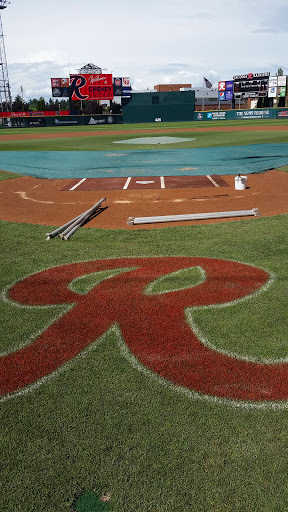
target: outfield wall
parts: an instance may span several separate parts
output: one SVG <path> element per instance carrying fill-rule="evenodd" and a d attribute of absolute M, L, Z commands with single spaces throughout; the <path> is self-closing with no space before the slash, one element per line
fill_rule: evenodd
<path fill-rule="evenodd" d="M 30 127 L 75 126 L 95 125 L 116 124 L 123 124 L 123 116 L 120 114 L 92 114 L 90 115 L 81 115 L 75 116 L 71 115 L 51 116 L 33 116 L 17 118 L 12 117 L 10 118 L 0 118 L 0 127 L 5 128 Z"/>
<path fill-rule="evenodd" d="M 155 92 L 133 93 L 130 98 L 122 99 L 123 123 L 129 123 L 168 122 L 194 121 L 195 99 L 195 91 L 181 91 L 161 92 L 153 91 Z"/>
<path fill-rule="evenodd" d="M 259 119 L 283 119 L 288 118 L 288 108 L 260 108 L 262 109 L 238 110 L 228 110 L 208 111 L 194 112 L 194 120 L 197 121 L 230 120 L 236 120 Z"/>

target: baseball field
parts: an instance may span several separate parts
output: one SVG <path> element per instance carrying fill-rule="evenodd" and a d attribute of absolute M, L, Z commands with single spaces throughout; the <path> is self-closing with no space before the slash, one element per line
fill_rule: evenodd
<path fill-rule="evenodd" d="M 287 459 L 287 430 L 288 424 L 287 281 L 288 159 L 285 165 L 285 151 L 288 141 L 288 121 L 261 121 L 181 123 L 76 128 L 4 129 L 0 131 L 0 210 L 1 255 L 0 278 L 1 483 L 0 510 L 4 512 L 288 512 Z M 54 167 L 66 151 L 71 167 L 82 152 L 93 156 L 95 169 L 108 156 L 131 158 L 132 152 L 140 152 L 150 170 L 128 168 L 121 181 L 110 161 L 105 168 L 105 177 L 77 174 L 60 178 L 38 175 L 40 167 L 48 169 L 52 152 Z M 235 168 L 228 173 L 215 172 L 214 148 L 238 152 L 247 151 L 252 165 L 265 155 L 265 168 L 254 173 L 246 162 L 247 189 L 235 189 Z M 244 211 L 258 208 L 260 215 L 231 217 L 137 225 L 126 224 L 129 217 Z M 57 237 L 47 240 L 47 234 L 89 208 L 104 197 L 102 208 L 66 242 Z M 179 169 L 176 176 L 153 175 L 152 154 L 169 155 L 172 150 L 179 152 Z M 209 151 L 203 175 L 199 180 L 194 150 Z M 174 142 L 168 139 L 155 149 L 156 138 L 182 137 L 189 140 Z M 151 137 L 150 144 L 134 141 L 130 146 L 126 140 Z M 182 166 L 183 152 L 188 150 L 189 166 Z"/>

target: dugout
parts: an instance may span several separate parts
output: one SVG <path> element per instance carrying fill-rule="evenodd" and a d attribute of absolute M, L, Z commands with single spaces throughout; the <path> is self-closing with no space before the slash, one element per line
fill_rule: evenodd
<path fill-rule="evenodd" d="M 136 123 L 155 122 L 155 120 L 161 120 L 162 122 L 181 121 L 193 121 L 194 117 L 195 103 L 195 91 L 184 91 L 158 92 L 153 92 L 134 93 L 129 97 L 121 99 L 122 107 L 123 123 Z"/>

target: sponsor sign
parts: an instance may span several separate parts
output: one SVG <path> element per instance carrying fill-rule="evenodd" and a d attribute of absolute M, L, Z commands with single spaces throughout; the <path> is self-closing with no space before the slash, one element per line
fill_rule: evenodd
<path fill-rule="evenodd" d="M 114 121 L 113 117 L 112 116 L 108 116 L 96 118 L 92 116 L 91 116 L 88 123 L 90 125 L 96 125 L 108 123 L 108 124 L 112 124 Z"/>
<path fill-rule="evenodd" d="M 128 77 L 115 77 L 113 81 L 113 86 L 114 96 L 130 96 L 131 94 L 130 78 Z"/>
<path fill-rule="evenodd" d="M 123 92 L 122 83 L 122 78 L 116 77 L 118 78 L 114 78 L 113 83 L 113 88 L 114 96 L 122 96 Z"/>
<path fill-rule="evenodd" d="M 122 80 L 122 86 L 125 87 L 131 87 L 130 81 L 130 77 L 123 77 Z"/>
<path fill-rule="evenodd" d="M 131 87 L 124 87 L 122 88 L 123 96 L 131 96 Z"/>
<path fill-rule="evenodd" d="M 207 119 L 210 120 L 225 120 L 227 112 L 225 111 L 214 111 L 216 112 L 211 112 L 207 113 Z"/>
<path fill-rule="evenodd" d="M 56 126 L 60 126 L 77 125 L 81 123 L 77 120 L 73 119 L 60 119 L 58 118 L 54 120 L 54 125 Z"/>
<path fill-rule="evenodd" d="M 46 126 L 46 120 L 43 118 L 29 118 L 27 121 L 28 128 L 29 127 L 42 127 Z"/>
<path fill-rule="evenodd" d="M 268 97 L 273 98 L 271 97 L 276 97 L 277 95 L 277 87 L 273 86 L 271 87 L 269 87 L 268 92 Z"/>
<path fill-rule="evenodd" d="M 51 78 L 52 97 L 69 97 L 69 78 Z"/>
<path fill-rule="evenodd" d="M 233 80 L 250 80 L 258 78 L 264 79 L 263 78 L 269 79 L 270 75 L 270 72 L 266 72 L 264 73 L 250 73 L 241 75 L 237 75 L 233 76 Z"/>
<path fill-rule="evenodd" d="M 285 97 L 286 95 L 286 87 L 277 87 L 277 96 L 280 97 Z"/>
<path fill-rule="evenodd" d="M 287 78 L 286 75 L 282 75 L 284 76 L 278 76 L 278 84 L 276 85 L 286 87 L 286 82 Z"/>
<path fill-rule="evenodd" d="M 287 117 L 288 119 L 288 110 L 284 110 L 286 111 L 279 111 L 278 113 L 278 117 Z"/>
<path fill-rule="evenodd" d="M 226 90 L 233 90 L 233 81 L 226 81 Z"/>
<path fill-rule="evenodd" d="M 270 76 L 268 83 L 270 89 L 270 87 L 277 87 L 278 83 L 278 77 L 276 76 Z"/>
<path fill-rule="evenodd" d="M 271 118 L 269 109 L 265 110 L 249 110 L 236 112 L 236 118 L 239 119 L 244 119 L 259 118 L 263 119 L 264 118 Z"/>
<path fill-rule="evenodd" d="M 71 99 L 74 100 L 112 100 L 114 96 L 113 89 L 112 74 L 71 74 L 70 77 Z"/>
<path fill-rule="evenodd" d="M 232 100 L 233 98 L 233 81 L 220 81 L 222 82 L 218 82 L 218 100 L 221 101 L 228 100 Z"/>

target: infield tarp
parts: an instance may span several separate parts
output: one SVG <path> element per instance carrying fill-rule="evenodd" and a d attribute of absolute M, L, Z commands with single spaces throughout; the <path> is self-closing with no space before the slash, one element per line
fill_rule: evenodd
<path fill-rule="evenodd" d="M 0 152 L 0 169 L 29 176 L 54 179 L 67 178 L 97 178 L 120 177 L 192 175 L 232 175 L 240 173 L 245 174 L 262 172 L 288 165 L 288 143 L 280 144 L 256 144 L 252 145 L 185 149 L 166 149 L 98 151 L 70 151 L 34 152 L 30 151 L 14 152 Z"/>

